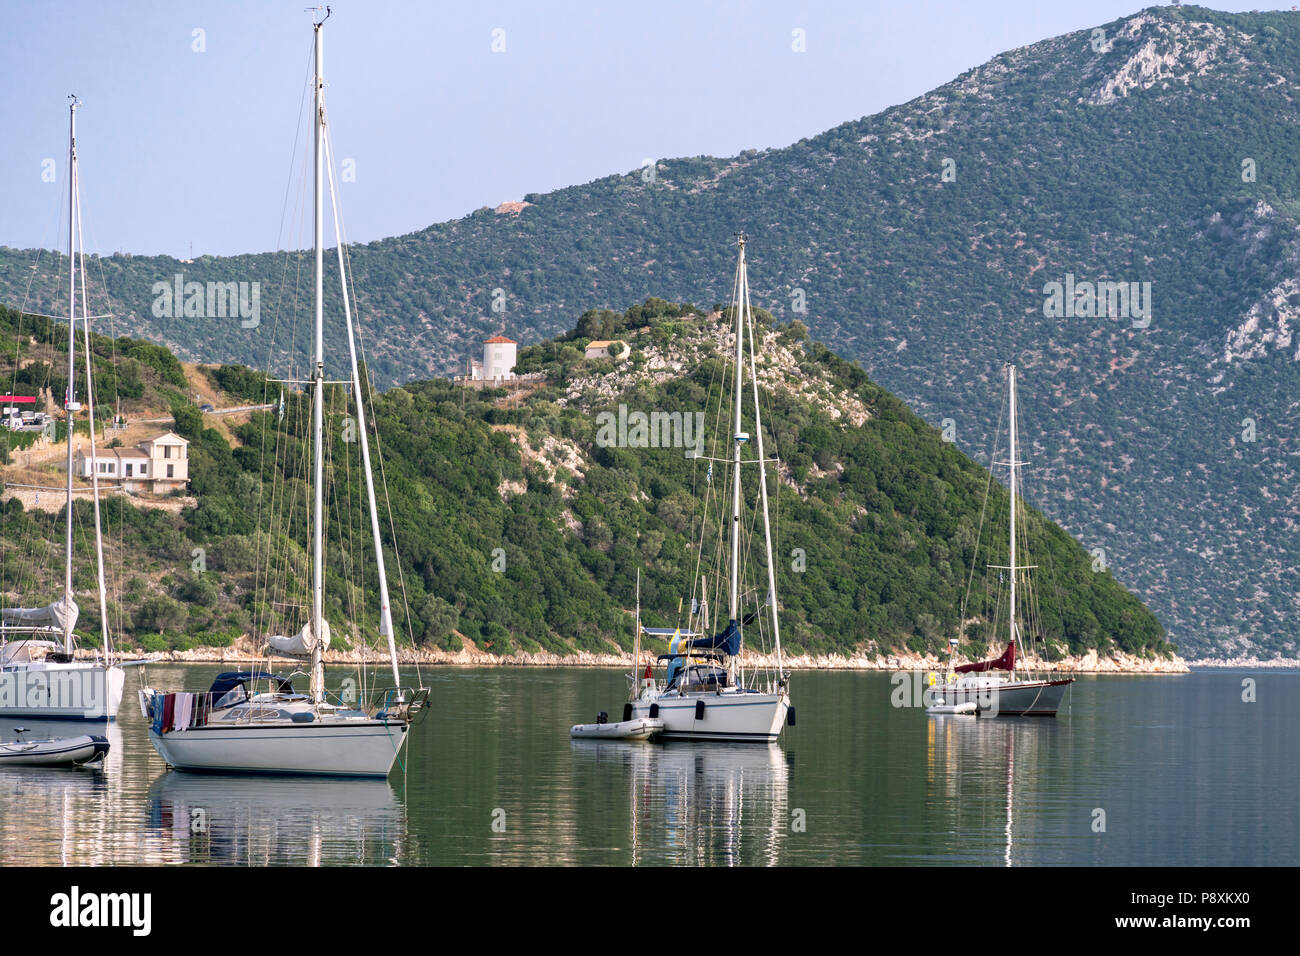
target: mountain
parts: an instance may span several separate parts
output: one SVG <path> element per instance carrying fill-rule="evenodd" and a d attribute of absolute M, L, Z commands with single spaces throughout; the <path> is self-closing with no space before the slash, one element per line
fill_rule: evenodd
<path fill-rule="evenodd" d="M 1300 602 L 1296 541 L 1300 323 L 1300 120 L 1294 90 L 1300 66 L 1300 17 L 1289 13 L 1227 14 L 1196 7 L 1161 7 L 1000 55 L 920 98 L 781 149 L 675 160 L 513 203 L 351 250 L 373 369 L 380 382 L 405 382 L 462 367 L 482 339 L 502 328 L 529 343 L 565 331 L 573 314 L 592 304 L 618 307 L 651 294 L 706 304 L 727 298 L 733 232 L 747 229 L 757 300 L 781 320 L 796 318 L 987 464 L 1004 362 L 1015 361 L 1023 372 L 1025 453 L 1042 496 L 1034 499 L 1156 611 L 1186 654 L 1298 657 L 1294 626 Z M 194 260 L 116 256 L 99 260 L 115 307 L 134 334 L 171 345 L 182 358 L 273 366 L 270 331 L 305 293 L 297 253 Z M 179 276 L 186 282 L 260 282 L 260 322 L 158 316 L 156 285 Z M 54 312 L 58 261 L 0 249 L 0 296 L 17 305 L 32 282 L 28 308 Z M 1123 283 L 1096 297 L 1097 282 Z"/>
<path fill-rule="evenodd" d="M 696 576 L 702 510 L 713 470 L 683 447 L 698 448 L 699 424 L 674 448 L 601 435 L 608 422 L 651 412 L 695 423 L 722 397 L 723 316 L 652 299 L 623 313 L 589 310 L 567 337 L 521 350 L 518 367 L 534 375 L 523 390 L 466 390 L 441 379 L 406 384 L 375 395 L 374 420 L 386 481 L 384 540 L 403 560 L 388 564 L 408 598 L 394 603 L 400 634 L 417 644 L 456 651 L 469 642 L 489 653 L 603 651 L 631 647 L 637 570 L 646 623 L 673 624 Z M 1009 496 L 986 473 L 860 370 L 807 338 L 801 322 L 778 327 L 761 311 L 760 368 L 780 474 L 773 496 L 779 566 L 786 644 L 794 655 L 941 651 L 966 606 L 966 654 L 982 655 L 1002 638 L 994 615 L 1004 583 L 985 567 L 1005 528 Z M 188 438 L 192 498 L 141 502 L 110 495 L 104 505 L 111 619 L 129 642 L 151 651 L 231 644 L 275 618 L 259 582 L 283 581 L 286 605 L 305 604 L 309 567 L 305 546 L 304 442 L 312 416 L 304 393 L 289 391 L 279 414 L 279 385 L 241 366 L 182 368 L 166 350 L 138 354 L 136 342 L 95 337 L 93 349 L 103 394 L 115 388 L 107 369 L 131 367 L 133 387 L 119 388 L 128 425 L 171 406 L 169 426 Z M 1028 551 L 1048 576 L 1037 603 L 1048 655 L 1122 652 L 1150 659 L 1172 653 L 1160 622 L 1061 529 L 1030 508 L 1025 522 Z M 376 578 L 364 556 L 365 527 L 344 518 L 363 497 L 354 424 L 341 389 L 329 389 L 326 509 L 334 516 L 327 545 L 327 616 L 343 639 L 377 641 Z M 11 459 L 34 454 L 31 435 L 21 451 L 5 446 L 7 498 L 0 510 L 0 574 L 10 601 L 43 601 L 60 589 L 62 532 L 58 513 L 23 505 L 20 486 L 56 485 L 58 445 L 44 450 L 49 464 Z M 39 368 L 58 326 L 0 308 L 0 356 L 0 374 Z M 77 501 L 78 587 L 88 634 L 97 631 L 89 502 Z M 593 328 L 630 346 L 625 363 L 583 357 Z M 273 404 L 234 416 L 203 415 L 189 397 L 195 389 L 219 407 Z"/>

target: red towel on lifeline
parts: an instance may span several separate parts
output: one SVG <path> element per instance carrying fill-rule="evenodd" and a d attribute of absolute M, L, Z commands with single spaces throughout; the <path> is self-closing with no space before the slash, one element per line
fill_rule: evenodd
<path fill-rule="evenodd" d="M 172 728 L 175 710 L 176 694 L 167 694 L 164 698 L 164 709 L 162 727 L 162 735 L 168 733 Z"/>

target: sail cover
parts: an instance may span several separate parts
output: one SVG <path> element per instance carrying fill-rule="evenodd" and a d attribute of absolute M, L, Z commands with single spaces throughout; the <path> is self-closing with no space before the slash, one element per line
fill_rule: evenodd
<path fill-rule="evenodd" d="M 1011 641 L 1001 656 L 996 659 L 962 665 L 954 669 L 956 673 L 985 672 L 991 670 L 1005 670 L 1010 671 L 1014 670 L 1015 656 L 1015 642 Z"/>
<path fill-rule="evenodd" d="M 23 608 L 5 608 L 0 611 L 0 616 L 6 624 L 29 627 L 46 627 L 62 631 L 73 629 L 79 616 L 79 608 L 74 600 L 64 597 L 45 607 L 29 609 Z"/>
<path fill-rule="evenodd" d="M 710 637 L 698 638 L 691 641 L 689 646 L 693 649 L 716 649 L 729 656 L 735 656 L 739 654 L 741 643 L 741 624 L 732 618 L 724 631 Z"/>
<path fill-rule="evenodd" d="M 294 656 L 310 656 L 316 645 L 310 622 L 296 634 L 288 636 L 280 635 L 273 635 L 267 638 L 270 649 L 278 653 Z M 322 627 L 323 633 L 322 650 L 328 649 L 330 642 L 330 629 L 328 622 L 322 621 Z"/>

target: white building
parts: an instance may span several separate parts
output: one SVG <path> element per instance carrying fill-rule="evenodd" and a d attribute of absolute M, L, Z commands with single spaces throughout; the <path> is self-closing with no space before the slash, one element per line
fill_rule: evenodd
<path fill-rule="evenodd" d="M 486 381 L 505 381 L 515 378 L 514 368 L 517 360 L 517 343 L 501 334 L 488 339 L 484 344 L 483 362 L 471 361 L 471 379 Z"/>
<path fill-rule="evenodd" d="M 585 359 L 604 358 L 613 358 L 617 361 L 622 358 L 627 349 L 626 344 L 618 340 L 596 340 L 590 342 L 586 347 L 584 355 Z"/>
<path fill-rule="evenodd" d="M 73 472 L 86 480 L 97 474 L 100 481 L 120 482 L 125 491 L 146 490 L 156 494 L 164 494 L 179 489 L 183 490 L 188 484 L 188 441 L 171 432 L 141 442 L 136 448 L 97 448 L 97 455 L 93 460 L 84 449 L 78 449 Z"/>

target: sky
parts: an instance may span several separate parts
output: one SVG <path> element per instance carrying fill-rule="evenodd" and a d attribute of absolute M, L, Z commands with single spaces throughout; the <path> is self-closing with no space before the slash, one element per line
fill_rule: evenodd
<path fill-rule="evenodd" d="M 1151 4 L 1105 0 L 991 0 L 987 2 L 754 2 L 695 0 L 593 2 L 449 3 L 337 0 L 324 36 L 326 95 L 336 159 L 350 174 L 339 186 L 349 238 L 355 242 L 403 234 L 489 206 L 635 169 L 648 159 L 699 155 L 732 156 L 746 149 L 780 147 L 916 97 L 1006 50 L 1112 21 Z M 102 254 L 232 255 L 298 246 L 281 224 L 310 141 L 295 143 L 310 66 L 311 20 L 307 0 L 98 0 L 0 0 L 0 246 L 64 247 L 68 94 L 78 94 L 77 139 L 87 249 Z M 1220 3 L 1219 10 L 1290 9 L 1290 5 Z"/>

